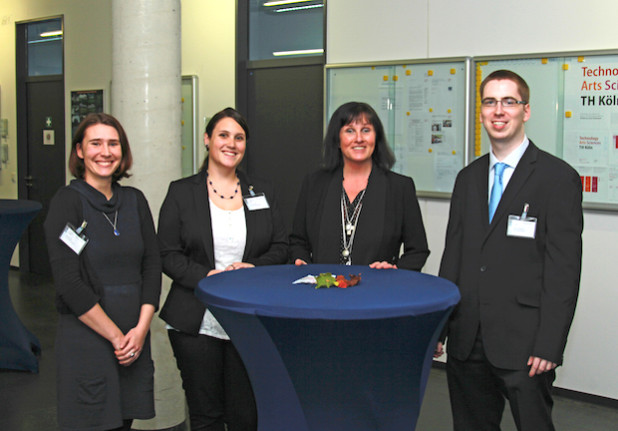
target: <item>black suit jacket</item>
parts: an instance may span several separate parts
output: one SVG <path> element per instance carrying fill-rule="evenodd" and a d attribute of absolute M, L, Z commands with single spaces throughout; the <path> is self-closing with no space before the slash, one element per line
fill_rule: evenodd
<path fill-rule="evenodd" d="M 420 271 L 425 263 L 429 254 L 425 231 L 413 181 L 412 179 L 374 166 L 370 176 L 357 226 L 357 230 L 352 249 L 352 263 L 358 265 L 367 265 L 376 261 L 385 261 L 395 264 L 400 268 Z M 290 250 L 292 261 L 299 258 L 309 263 L 339 263 L 342 232 L 340 198 L 341 200 L 343 174 L 341 168 L 333 172 L 321 170 L 308 175 L 304 180 L 298 201 L 290 243 Z M 403 254 L 399 257 L 402 243 L 404 247 Z"/>
<path fill-rule="evenodd" d="M 494 366 L 506 369 L 525 369 L 529 356 L 536 356 L 560 364 L 574 313 L 579 286 L 582 248 L 581 237 L 583 226 L 581 181 L 576 171 L 563 161 L 538 149 L 531 141 L 505 189 L 491 225 L 488 220 L 488 195 L 489 155 L 484 156 L 463 169 L 458 175 L 452 197 L 445 247 L 439 274 L 457 284 L 461 293 L 461 301 L 451 316 L 448 326 L 448 353 L 460 361 L 468 358 L 480 324 L 485 355 Z M 529 204 L 528 216 L 537 218 L 536 235 L 533 239 L 506 236 L 508 215 L 521 215 L 525 203 Z"/>
<path fill-rule="evenodd" d="M 160 317 L 176 329 L 191 334 L 198 334 L 206 307 L 193 294 L 200 280 L 206 277 L 209 271 L 215 268 L 213 242 L 206 176 L 207 172 L 203 171 L 193 176 L 172 182 L 160 211 L 158 227 L 158 236 L 164 273 L 170 277 L 173 281 L 170 291 L 160 313 Z M 251 184 L 255 193 L 265 193 L 271 209 L 249 211 L 244 204 L 247 232 L 243 261 L 256 265 L 281 264 L 287 262 L 287 233 L 273 191 L 266 183 L 257 180 L 251 181 L 239 170 L 238 175 L 240 180 L 243 196 L 248 195 Z"/>

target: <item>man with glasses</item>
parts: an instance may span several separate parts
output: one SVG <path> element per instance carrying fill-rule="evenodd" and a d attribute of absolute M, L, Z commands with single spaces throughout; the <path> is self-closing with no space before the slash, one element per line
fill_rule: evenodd
<path fill-rule="evenodd" d="M 486 77 L 480 85 L 481 102 L 480 119 L 490 139 L 491 151 L 462 170 L 458 175 L 452 196 L 445 248 L 439 274 L 459 285 L 462 299 L 450 318 L 444 333 L 448 340 L 447 373 L 455 431 L 499 430 L 506 397 L 509 402 L 518 431 L 554 430 L 551 413 L 553 403 L 551 394 L 556 366 L 561 365 L 568 332 L 574 315 L 580 280 L 583 219 L 581 181 L 576 171 L 565 162 L 539 149 L 527 138 L 524 125 L 531 115 L 528 84 L 513 71 L 499 70 Z M 442 343 L 438 343 L 435 356 L 442 355 Z"/>

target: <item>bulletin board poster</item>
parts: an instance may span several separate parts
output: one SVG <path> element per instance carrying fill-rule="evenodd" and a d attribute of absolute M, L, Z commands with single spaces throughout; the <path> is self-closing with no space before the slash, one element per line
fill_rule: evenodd
<path fill-rule="evenodd" d="M 103 89 L 97 90 L 71 91 L 71 119 L 72 135 L 74 135 L 81 121 L 90 113 L 98 113 L 103 112 Z"/>
<path fill-rule="evenodd" d="M 566 57 L 564 64 L 564 118 L 563 158 L 579 172 L 582 183 L 585 202 L 618 204 L 618 55 Z"/>
<path fill-rule="evenodd" d="M 466 85 L 468 79 L 466 62 L 462 60 L 431 63 L 393 64 L 356 67 L 328 67 L 326 77 L 327 87 L 327 121 L 339 106 L 350 101 L 366 102 L 376 110 L 385 128 L 388 140 L 397 160 L 393 170 L 413 178 L 419 195 L 451 194 L 457 174 L 464 167 L 467 136 L 466 119 L 467 102 Z"/>
<path fill-rule="evenodd" d="M 480 108 L 479 83 L 492 71 L 500 69 L 512 70 L 524 78 L 530 87 L 530 102 L 531 115 L 526 125 L 526 134 L 538 147 L 566 161 L 579 173 L 582 184 L 584 207 L 618 211 L 618 54 L 614 53 L 587 52 L 589 53 L 535 55 L 529 58 L 476 59 L 476 103 L 474 156 L 479 157 L 489 151 L 489 139 L 477 119 Z"/>

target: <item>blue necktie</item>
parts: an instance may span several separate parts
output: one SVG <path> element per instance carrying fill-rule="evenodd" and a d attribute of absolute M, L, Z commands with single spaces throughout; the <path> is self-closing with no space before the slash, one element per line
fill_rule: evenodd
<path fill-rule="evenodd" d="M 508 165 L 504 163 L 499 162 L 494 165 L 494 180 L 490 196 L 489 205 L 489 222 L 491 223 L 492 220 L 503 192 L 503 188 L 502 177 L 505 169 Z"/>

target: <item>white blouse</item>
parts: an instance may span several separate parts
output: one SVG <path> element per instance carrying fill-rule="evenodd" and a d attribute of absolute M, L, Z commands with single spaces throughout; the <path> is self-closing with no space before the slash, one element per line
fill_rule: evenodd
<path fill-rule="evenodd" d="M 246 241 L 246 225 L 244 207 L 231 211 L 220 209 L 213 201 L 209 199 L 213 240 L 215 264 L 215 269 L 222 270 L 234 262 L 241 262 L 243 257 Z M 222 339 L 229 340 L 229 337 L 216 319 L 209 310 L 206 310 L 202 322 L 199 333 Z"/>

